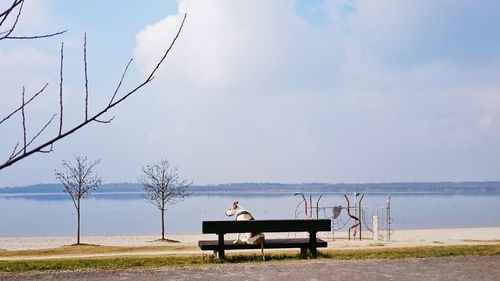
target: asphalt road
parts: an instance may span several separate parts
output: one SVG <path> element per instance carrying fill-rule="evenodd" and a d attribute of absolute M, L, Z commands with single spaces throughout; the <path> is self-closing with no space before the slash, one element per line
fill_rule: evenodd
<path fill-rule="evenodd" d="M 318 281 L 323 280 L 402 280 L 484 280 L 491 281 L 500 280 L 500 256 L 465 256 L 461 257 L 453 257 L 414 259 L 382 260 L 347 261 L 328 261 L 324 260 L 312 261 L 280 262 L 210 265 L 206 266 L 151 269 L 139 269 L 108 271 L 51 272 L 27 274 L 6 274 L 0 275 L 0 280 L 10 281 L 17 280 L 50 280 L 54 281 L 65 280 L 81 281 L 85 280 L 107 281 L 130 280 L 136 281 L 175 280 L 226 280 L 230 281 L 277 280 L 295 281 L 302 280 Z"/>

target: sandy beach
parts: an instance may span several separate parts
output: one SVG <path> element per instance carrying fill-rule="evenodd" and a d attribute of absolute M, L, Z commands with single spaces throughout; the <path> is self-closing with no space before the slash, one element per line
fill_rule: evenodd
<path fill-rule="evenodd" d="M 366 260 L 353 260 L 331 261 L 320 260 L 294 261 L 279 263 L 266 263 L 220 264 L 216 266 L 183 266 L 151 269 L 139 268 L 116 270 L 53 271 L 24 274 L 3 274 L 1 280 L 104 280 L 108 281 L 127 280 L 184 280 L 189 279 L 212 280 L 291 280 L 427 280 L 431 279 L 448 280 L 494 280 L 498 274 L 498 256 L 456 256 L 448 257 L 412 259 Z M 19 252 L 15 250 L 44 249 L 57 248 L 74 243 L 74 237 L 48 237 L 0 238 L 0 260 L 10 261 L 54 259 L 96 258 L 107 257 L 113 259 L 124 256 L 133 257 L 179 255 L 201 255 L 202 253 L 196 246 L 199 239 L 216 239 L 213 235 L 168 235 L 168 239 L 174 239 L 181 242 L 169 245 L 179 245 L 188 247 L 158 247 L 166 244 L 157 241 L 158 235 L 150 236 L 116 236 L 82 237 L 82 242 L 106 246 L 138 247 L 129 252 L 130 248 L 124 248 L 105 253 L 80 252 L 82 248 L 78 248 L 71 253 L 54 254 L 50 251 Z M 321 237 L 327 240 L 329 249 L 371 249 L 389 247 L 411 247 L 424 246 L 489 244 L 497 246 L 500 242 L 500 227 L 487 227 L 483 228 L 460 228 L 408 230 L 395 230 L 391 236 L 391 241 L 366 239 L 362 240 L 348 240 L 346 232 L 335 233 L 335 240 L 330 233 L 321 233 Z M 293 233 L 269 234 L 266 237 L 273 237 L 277 235 L 294 236 L 294 232 Z M 203 253 L 203 257 L 211 258 L 211 253 Z M 230 240 L 234 235 L 227 235 Z"/>
<path fill-rule="evenodd" d="M 381 239 L 377 240 L 371 239 L 371 236 L 363 239 L 349 240 L 347 232 L 336 232 L 332 238 L 332 234 L 327 232 L 319 233 L 318 236 L 328 241 L 328 247 L 339 249 L 366 247 L 404 247 L 442 245 L 460 245 L 475 244 L 496 243 L 500 243 L 500 227 L 485 227 L 481 228 L 454 228 L 432 229 L 408 230 L 395 230 L 390 237 L 390 241 L 386 241 L 385 232 L 381 232 Z M 9 251 L 24 250 L 57 248 L 75 243 L 75 237 L 0 237 L 0 249 Z M 159 235 L 131 236 L 118 236 L 84 236 L 80 239 L 82 243 L 106 246 L 136 247 L 153 246 L 165 246 L 166 243 L 158 241 Z M 168 243 L 168 245 L 190 246 L 197 246 L 197 240 L 203 240 L 216 239 L 216 235 L 205 235 L 187 234 L 185 235 L 167 235 L 167 238 L 179 241 L 179 243 L 172 244 Z M 278 237 L 302 237 L 306 234 L 294 233 L 270 233 L 265 236 L 271 238 Z M 235 235 L 228 234 L 225 239 L 234 239 Z"/>

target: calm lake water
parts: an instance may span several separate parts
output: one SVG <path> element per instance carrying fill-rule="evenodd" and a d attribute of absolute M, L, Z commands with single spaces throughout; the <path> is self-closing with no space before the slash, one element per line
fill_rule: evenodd
<path fill-rule="evenodd" d="M 393 229 L 500 226 L 500 193 L 454 194 L 432 193 L 391 193 L 391 213 Z M 242 194 L 193 195 L 184 201 L 170 207 L 166 214 L 166 232 L 170 234 L 200 234 L 202 220 L 226 220 L 225 212 L 233 201 L 238 201 L 258 219 L 304 218 L 304 205 L 299 205 L 302 199 L 292 193 L 268 194 L 262 193 Z M 72 201 L 66 194 L 0 194 L 0 236 L 6 237 L 15 236 L 70 236 L 75 234 L 76 214 Z M 97 193 L 82 202 L 82 235 L 141 235 L 158 234 L 160 230 L 160 211 L 148 203 L 137 193 L 113 193 L 103 194 Z M 372 215 L 379 214 L 384 221 L 388 193 L 366 193 L 361 206 L 366 207 L 365 218 L 370 225 Z M 332 209 L 324 208 L 340 205 L 345 207 L 347 205 L 342 193 L 323 194 L 319 204 L 320 208 L 319 213 L 320 218 L 332 218 Z M 336 221 L 336 228 L 352 224 L 344 210 Z M 315 207 L 319 194 L 312 194 L 312 202 Z M 355 195 L 349 194 L 352 205 Z"/>

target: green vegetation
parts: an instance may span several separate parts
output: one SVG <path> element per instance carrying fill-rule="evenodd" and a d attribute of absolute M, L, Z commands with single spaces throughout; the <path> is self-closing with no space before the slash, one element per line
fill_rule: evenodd
<path fill-rule="evenodd" d="M 217 264 L 221 262 L 211 256 L 193 255 L 195 256 L 179 255 L 172 255 L 168 256 L 145 256 L 86 258 L 54 259 L 24 260 L 16 261 L 11 260 L 7 261 L 0 261 L 0 272 L 16 272 L 72 270 L 95 269 L 93 270 L 112 269 L 124 269 L 138 267 L 160 267 Z M 494 244 L 490 245 L 433 246 L 425 247 L 391 248 L 366 249 L 346 250 L 325 250 L 320 252 L 318 259 L 348 260 L 363 259 L 387 259 L 410 258 L 440 257 L 447 256 L 476 255 L 500 255 L 500 244 Z M 257 262 L 262 262 L 262 257 L 258 254 L 253 253 L 249 254 L 232 254 L 228 253 L 226 263 Z M 295 260 L 309 257 L 301 257 L 297 254 L 293 254 L 285 252 L 272 252 L 266 256 L 266 262 L 273 261 Z M 101 248 L 97 246 L 83 246 L 98 251 L 92 247 Z M 5 252 L 1 252 L 1 256 L 5 257 Z M 131 250 L 130 253 L 139 252 L 135 250 Z M 103 247 L 109 250 L 114 247 Z M 139 247 L 144 250 L 149 247 Z M 49 252 L 43 252 L 45 255 Z"/>

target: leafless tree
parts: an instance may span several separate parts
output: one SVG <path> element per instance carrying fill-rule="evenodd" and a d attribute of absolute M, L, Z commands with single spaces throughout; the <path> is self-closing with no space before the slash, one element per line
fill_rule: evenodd
<path fill-rule="evenodd" d="M 143 185 L 145 194 L 144 193 L 144 198 L 149 202 L 155 206 L 161 211 L 162 241 L 165 241 L 165 224 L 164 222 L 165 212 L 168 205 L 172 205 L 182 200 L 188 196 L 187 190 L 191 184 L 185 180 L 181 180 L 179 177 L 177 168 L 171 168 L 169 164 L 168 160 L 161 160 L 161 161 L 142 168 L 143 173 L 139 179 L 139 182 Z"/>
<path fill-rule="evenodd" d="M 56 171 L 55 175 L 58 180 L 60 180 L 64 187 L 63 191 L 70 195 L 77 213 L 77 245 L 80 245 L 80 229 L 81 207 L 81 200 L 91 193 L 90 192 L 98 188 L 102 181 L 101 177 L 94 173 L 93 169 L 101 160 L 97 160 L 89 163 L 87 157 L 75 156 L 76 161 L 75 165 L 68 161 L 63 161 L 62 165 L 65 170 L 61 172 Z"/>
<path fill-rule="evenodd" d="M 4 163 L 0 164 L 0 170 L 10 166 L 15 163 L 35 153 L 48 153 L 52 151 L 54 143 L 72 134 L 83 127 L 93 122 L 100 123 L 110 123 L 114 117 L 103 120 L 103 115 L 111 109 L 142 88 L 153 80 L 155 74 L 166 58 L 180 34 L 186 18 L 185 14 L 177 32 L 170 44 L 149 74 L 143 81 L 121 96 L 117 96 L 132 59 L 127 64 L 115 89 L 110 99 L 108 104 L 93 114 L 89 113 L 88 108 L 88 100 L 89 94 L 87 70 L 87 59 L 86 52 L 87 48 L 86 35 L 84 36 L 83 49 L 83 64 L 85 76 L 85 103 L 84 114 L 85 118 L 78 124 L 69 126 L 66 130 L 63 127 L 63 113 L 64 109 L 63 96 L 63 72 L 64 50 L 64 43 L 61 44 L 60 59 L 59 108 L 59 112 L 51 114 L 46 123 L 33 136 L 28 137 L 26 126 L 27 105 L 47 89 L 48 83 L 32 96 L 26 100 L 24 86 L 21 95 L 22 101 L 20 106 L 0 120 L 0 125 L 17 113 L 21 112 L 23 133 L 22 140 L 15 145 L 10 155 Z M 42 35 L 26 36 L 14 36 L 12 35 L 22 14 L 22 10 L 25 0 L 14 0 L 13 3 L 4 10 L 0 10 L 0 40 L 13 39 L 37 39 L 50 37 L 64 33 L 65 31 Z M 56 118 L 59 114 L 59 121 L 57 133 L 43 141 L 35 142 Z"/>

